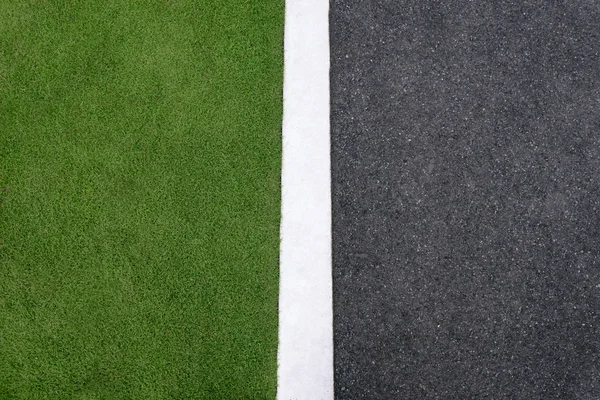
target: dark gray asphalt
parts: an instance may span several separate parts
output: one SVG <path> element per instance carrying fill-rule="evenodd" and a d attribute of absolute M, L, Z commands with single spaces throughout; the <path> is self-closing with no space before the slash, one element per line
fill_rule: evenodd
<path fill-rule="evenodd" d="M 335 372 L 335 390 L 337 399 L 600 399 L 600 1 L 531 1 L 331 0 L 331 54 Z"/>

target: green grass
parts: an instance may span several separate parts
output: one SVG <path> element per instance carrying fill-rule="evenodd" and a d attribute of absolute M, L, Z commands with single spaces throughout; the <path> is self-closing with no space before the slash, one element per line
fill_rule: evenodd
<path fill-rule="evenodd" d="M 266 399 L 275 397 L 276 379 L 278 266 L 283 51 L 283 0 L 0 0 L 0 399 Z"/>

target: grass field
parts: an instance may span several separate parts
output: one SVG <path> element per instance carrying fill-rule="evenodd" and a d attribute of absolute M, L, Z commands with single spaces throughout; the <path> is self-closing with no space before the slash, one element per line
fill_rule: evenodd
<path fill-rule="evenodd" d="M 278 265 L 283 49 L 283 0 L 0 0 L 0 399 L 264 399 L 275 397 L 276 377 Z"/>

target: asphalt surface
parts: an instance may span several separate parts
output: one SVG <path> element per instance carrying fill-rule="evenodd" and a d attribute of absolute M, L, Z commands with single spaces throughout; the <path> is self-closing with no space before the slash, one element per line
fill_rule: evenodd
<path fill-rule="evenodd" d="M 330 17 L 331 49 L 331 89 L 335 393 L 337 399 L 600 399 L 600 1 L 466 1 L 332 0 Z"/>

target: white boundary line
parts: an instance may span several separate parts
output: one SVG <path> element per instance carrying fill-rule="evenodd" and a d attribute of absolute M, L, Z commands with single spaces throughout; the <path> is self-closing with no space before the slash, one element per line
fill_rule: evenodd
<path fill-rule="evenodd" d="M 284 46 L 284 84 L 282 202 L 280 262 L 278 378 L 278 400 L 333 400 L 333 332 L 331 250 L 331 206 L 329 88 L 329 0 L 286 0 Z"/>

